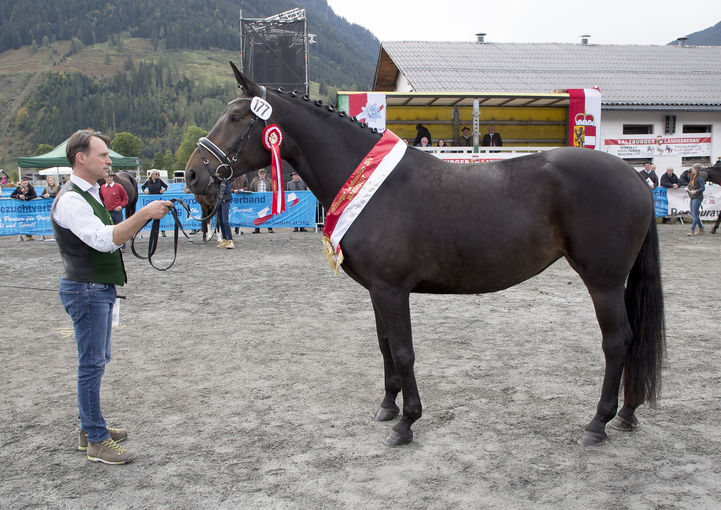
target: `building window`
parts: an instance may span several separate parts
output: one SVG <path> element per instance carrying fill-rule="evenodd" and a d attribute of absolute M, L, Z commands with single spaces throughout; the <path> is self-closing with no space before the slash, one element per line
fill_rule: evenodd
<path fill-rule="evenodd" d="M 652 158 L 624 158 L 624 161 L 633 167 L 642 168 L 643 168 L 646 163 L 652 164 L 653 162 Z"/>
<path fill-rule="evenodd" d="M 684 124 L 683 129 L 683 133 L 711 133 L 712 129 L 711 125 Z"/>
<path fill-rule="evenodd" d="M 649 134 L 653 134 L 653 125 L 629 124 L 623 124 L 623 135 L 634 135 Z"/>
<path fill-rule="evenodd" d="M 682 167 L 689 167 L 697 163 L 701 164 L 703 166 L 710 166 L 711 164 L 710 160 L 710 156 L 695 156 L 691 157 L 682 157 Z"/>

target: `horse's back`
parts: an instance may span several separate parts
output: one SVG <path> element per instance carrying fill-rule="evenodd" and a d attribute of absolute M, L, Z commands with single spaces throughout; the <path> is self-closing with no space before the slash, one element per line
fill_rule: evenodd
<path fill-rule="evenodd" d="M 420 292 L 488 292 L 510 287 L 535 275 L 562 256 L 585 258 L 585 245 L 604 252 L 621 239 L 640 245 L 652 214 L 652 200 L 649 190 L 632 168 L 614 156 L 594 151 L 568 148 L 478 165 L 453 165 L 416 151 L 410 152 L 388 179 L 343 239 L 342 245 L 348 248 L 348 270 L 362 283 L 367 279 L 362 272 Z M 621 272 L 630 263 L 623 261 Z"/>

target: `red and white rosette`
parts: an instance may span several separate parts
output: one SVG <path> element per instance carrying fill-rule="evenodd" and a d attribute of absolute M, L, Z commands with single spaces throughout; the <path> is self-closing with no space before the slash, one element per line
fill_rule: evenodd
<path fill-rule="evenodd" d="M 262 136 L 262 142 L 264 147 L 271 152 L 272 160 L 271 172 L 272 176 L 273 198 L 271 211 L 272 215 L 279 214 L 285 211 L 284 189 L 282 175 L 280 148 L 283 139 L 281 129 L 275 124 L 270 124 L 264 130 Z"/>

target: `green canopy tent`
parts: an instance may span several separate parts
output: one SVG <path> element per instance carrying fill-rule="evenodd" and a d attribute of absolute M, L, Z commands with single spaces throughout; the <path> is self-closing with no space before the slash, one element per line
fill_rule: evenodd
<path fill-rule="evenodd" d="M 38 156 L 24 157 L 18 157 L 18 168 L 38 168 L 61 167 L 68 166 L 69 163 L 66 156 L 66 148 L 67 140 L 66 140 L 49 152 Z M 121 167 L 127 167 L 138 168 L 138 157 L 125 157 L 110 149 L 109 154 L 114 168 Z"/>

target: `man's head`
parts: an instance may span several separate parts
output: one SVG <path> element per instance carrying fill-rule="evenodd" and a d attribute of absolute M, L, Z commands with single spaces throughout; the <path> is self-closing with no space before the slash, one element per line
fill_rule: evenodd
<path fill-rule="evenodd" d="M 666 170 L 666 172 L 669 176 L 673 174 L 674 172 L 674 171 L 673 167 L 669 166 Z"/>
<path fill-rule="evenodd" d="M 655 172 L 656 168 L 656 165 L 655 164 L 651 164 L 650 166 L 650 170 L 654 172 Z"/>
<path fill-rule="evenodd" d="M 489 124 L 488 129 L 489 134 L 493 134 L 494 132 L 494 126 L 490 125 Z"/>
<path fill-rule="evenodd" d="M 292 171 L 290 175 L 292 180 L 295 181 L 299 181 L 300 179 L 300 178 L 296 171 Z"/>
<path fill-rule="evenodd" d="M 260 179 L 264 179 L 266 176 L 266 169 L 264 168 L 262 168 L 258 170 L 258 176 Z"/>
<path fill-rule="evenodd" d="M 462 129 L 462 133 L 464 137 L 468 137 L 470 132 L 469 128 L 465 126 Z"/>
<path fill-rule="evenodd" d="M 647 172 L 650 171 L 651 164 L 649 163 L 644 163 L 644 168 Z"/>
<path fill-rule="evenodd" d="M 81 130 L 74 133 L 67 142 L 66 151 L 67 158 L 73 169 L 73 173 L 90 182 L 95 182 L 97 179 L 104 178 L 112 163 L 109 154 L 108 144 L 110 143 L 110 139 L 101 133 L 88 130 Z"/>

